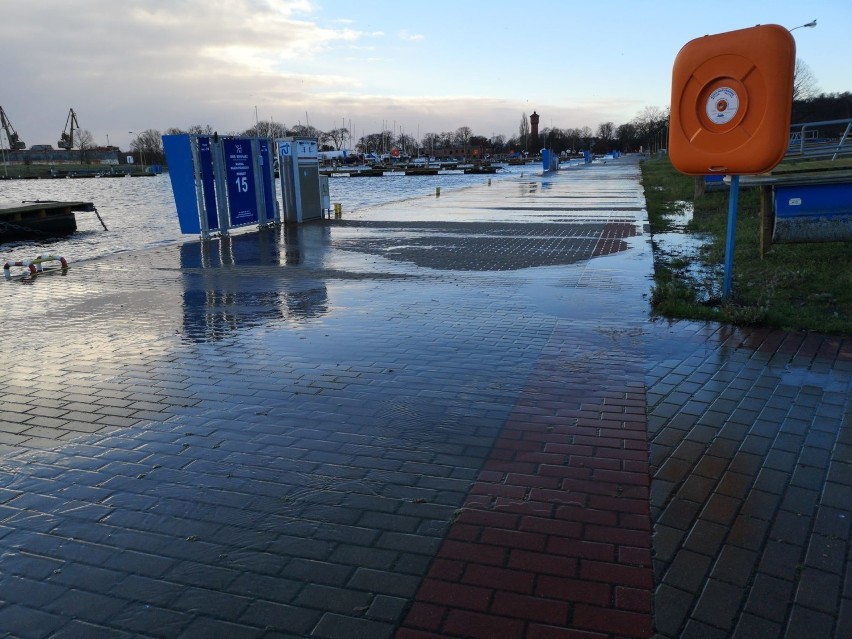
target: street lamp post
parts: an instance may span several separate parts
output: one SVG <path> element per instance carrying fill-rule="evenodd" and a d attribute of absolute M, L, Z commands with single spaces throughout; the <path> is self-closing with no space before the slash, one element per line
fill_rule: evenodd
<path fill-rule="evenodd" d="M 802 25 L 800 25 L 789 30 L 791 32 L 797 29 L 802 28 L 813 28 L 817 26 L 817 20 L 815 19 L 810 22 Z"/>

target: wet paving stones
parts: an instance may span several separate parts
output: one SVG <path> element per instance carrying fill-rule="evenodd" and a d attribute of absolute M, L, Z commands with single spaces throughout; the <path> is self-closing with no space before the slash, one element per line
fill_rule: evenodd
<path fill-rule="evenodd" d="M 840 637 L 849 633 L 848 623 L 837 612 L 844 604 L 841 579 L 848 569 L 850 501 L 848 481 L 832 482 L 830 468 L 850 469 L 849 434 L 852 387 L 852 359 L 848 341 L 708 326 L 699 334 L 686 324 L 667 329 L 683 355 L 666 362 L 664 351 L 649 357 L 649 428 L 650 454 L 658 489 L 652 493 L 651 508 L 656 513 L 655 554 L 657 629 L 661 637 L 717 636 Z M 820 530 L 820 522 L 831 522 L 837 534 L 829 541 Z M 802 618 L 812 619 L 815 626 L 803 629 Z M 681 365 L 685 354 L 691 364 Z M 691 392 L 678 395 L 685 386 Z"/>
<path fill-rule="evenodd" d="M 253 233 L 77 264 L 64 275 L 4 286 L 6 370 L 0 389 L 0 637 L 555 637 L 804 636 L 802 627 L 841 637 L 849 622 L 849 400 L 852 363 L 848 341 L 648 320 L 651 257 L 636 163 L 629 159 L 379 207 L 352 219 Z"/>

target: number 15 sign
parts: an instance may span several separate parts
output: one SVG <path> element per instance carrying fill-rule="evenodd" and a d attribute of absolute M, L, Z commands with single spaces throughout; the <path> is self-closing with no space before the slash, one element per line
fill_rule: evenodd
<path fill-rule="evenodd" d="M 230 224 L 234 226 L 258 222 L 258 206 L 255 185 L 255 179 L 252 155 L 251 140 L 237 138 L 223 140 L 223 147 L 226 172 L 227 195 L 230 213 Z"/>

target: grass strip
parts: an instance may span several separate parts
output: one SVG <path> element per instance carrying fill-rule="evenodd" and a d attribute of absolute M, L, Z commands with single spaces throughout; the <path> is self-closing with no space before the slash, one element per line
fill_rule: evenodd
<path fill-rule="evenodd" d="M 655 283 L 652 290 L 651 303 L 655 315 L 675 319 L 709 320 L 739 325 L 764 326 L 793 331 L 810 331 L 843 336 L 852 336 L 852 242 L 774 244 L 762 260 L 759 245 L 759 188 L 740 188 L 732 279 L 732 295 L 724 300 L 721 295 L 727 223 L 728 191 L 722 191 L 695 196 L 695 177 L 680 174 L 666 157 L 642 161 L 643 183 L 654 248 Z M 655 235 L 672 232 L 674 219 L 690 209 L 693 214 L 684 231 L 698 248 L 692 251 L 664 248 L 664 243 L 654 241 Z M 795 166 L 782 165 L 785 172 L 796 170 Z"/>

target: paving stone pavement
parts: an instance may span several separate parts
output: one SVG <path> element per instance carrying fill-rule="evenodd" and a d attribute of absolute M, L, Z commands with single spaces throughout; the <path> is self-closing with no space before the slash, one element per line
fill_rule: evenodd
<path fill-rule="evenodd" d="M 654 550 L 656 629 L 664 637 L 844 637 L 852 635 L 849 538 L 852 502 L 849 489 L 852 434 L 852 363 L 849 340 L 759 330 L 745 331 L 680 323 L 670 331 L 679 346 L 672 354 L 662 344 L 658 356 L 651 356 L 648 377 L 648 429 L 652 475 L 651 507 L 655 523 Z"/>
<path fill-rule="evenodd" d="M 536 175 L 377 208 L 347 219 L 257 232 L 76 264 L 67 272 L 4 285 L 4 373 L 0 389 L 0 637 L 312 637 L 334 638 L 518 637 L 844 637 L 852 635 L 852 577 L 849 570 L 852 349 L 849 340 L 649 319 L 652 256 L 636 159 L 627 158 L 544 176 Z"/>

